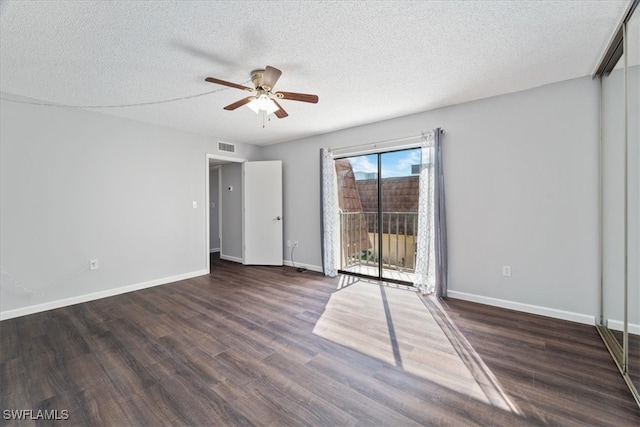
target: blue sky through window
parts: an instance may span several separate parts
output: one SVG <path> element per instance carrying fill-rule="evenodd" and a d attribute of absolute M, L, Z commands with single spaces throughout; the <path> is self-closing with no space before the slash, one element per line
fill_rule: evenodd
<path fill-rule="evenodd" d="M 421 152 L 419 148 L 414 149 L 384 153 L 382 155 L 382 178 L 410 176 L 412 165 L 416 165 L 420 163 Z M 370 179 L 375 177 L 377 173 L 377 154 L 368 155 L 349 158 L 351 164 L 355 175 L 357 179 Z"/>

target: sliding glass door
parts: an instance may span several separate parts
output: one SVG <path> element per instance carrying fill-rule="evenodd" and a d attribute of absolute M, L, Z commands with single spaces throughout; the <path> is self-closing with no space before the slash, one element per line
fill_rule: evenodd
<path fill-rule="evenodd" d="M 388 281 L 412 284 L 414 280 L 419 193 L 419 178 L 421 154 L 420 148 L 348 157 L 335 160 L 338 189 L 340 243 L 340 271 L 344 273 L 360 275 Z"/>

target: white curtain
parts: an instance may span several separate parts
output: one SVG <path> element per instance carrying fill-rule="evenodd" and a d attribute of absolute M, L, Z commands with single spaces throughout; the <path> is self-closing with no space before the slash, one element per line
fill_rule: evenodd
<path fill-rule="evenodd" d="M 336 264 L 338 244 L 336 230 L 337 203 L 335 168 L 332 153 L 327 149 L 321 149 L 321 181 L 322 203 L 323 268 L 325 276 L 337 277 L 338 269 Z"/>
<path fill-rule="evenodd" d="M 447 244 L 444 181 L 441 142 L 441 132 L 439 128 L 431 132 L 423 133 L 421 164 L 419 180 L 419 189 L 418 228 L 415 280 L 414 285 L 424 293 L 435 293 L 438 298 L 447 297 Z"/>
<path fill-rule="evenodd" d="M 416 263 L 414 285 L 424 294 L 435 292 L 436 279 L 435 274 L 435 245 L 434 200 L 435 187 L 434 160 L 435 156 L 434 131 L 423 133 L 421 149 L 421 163 L 419 179 L 418 229 L 416 247 Z"/>

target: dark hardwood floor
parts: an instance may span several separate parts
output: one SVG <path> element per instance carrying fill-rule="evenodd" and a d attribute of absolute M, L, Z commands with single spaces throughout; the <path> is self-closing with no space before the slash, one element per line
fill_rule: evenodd
<path fill-rule="evenodd" d="M 586 425 L 639 426 L 640 412 L 595 328 L 456 300 L 438 301 L 395 286 L 384 286 L 344 277 L 333 279 L 311 272 L 300 273 L 290 267 L 246 267 L 213 257 L 211 275 L 46 312 L 0 322 L 0 406 L 3 412 L 1 425 L 225 425 L 313 426 L 524 425 Z M 6 420 L 6 411 L 23 409 L 56 411 L 68 410 L 68 421 Z"/>
<path fill-rule="evenodd" d="M 629 364 L 629 376 L 632 382 L 635 386 L 637 390 L 640 390 L 640 335 L 629 333 L 628 337 L 629 353 L 628 366 Z M 621 348 L 623 347 L 623 335 L 622 331 L 617 331 L 613 330 L 611 331 Z"/>

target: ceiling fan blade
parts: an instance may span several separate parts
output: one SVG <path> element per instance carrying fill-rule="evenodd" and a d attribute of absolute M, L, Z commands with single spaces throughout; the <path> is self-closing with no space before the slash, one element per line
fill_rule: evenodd
<path fill-rule="evenodd" d="M 284 99 L 298 101 L 312 103 L 317 103 L 319 99 L 317 95 L 297 93 L 291 92 L 278 92 L 274 94 L 279 98 Z"/>
<path fill-rule="evenodd" d="M 280 70 L 270 66 L 266 66 L 263 75 L 263 87 L 268 85 L 269 90 L 272 90 L 282 73 Z"/>
<path fill-rule="evenodd" d="M 272 99 L 273 103 L 280 109 L 274 112 L 274 115 L 278 118 L 284 118 L 288 116 L 288 114 L 282 107 L 275 99 Z"/>
<path fill-rule="evenodd" d="M 236 109 L 242 106 L 247 104 L 257 98 L 254 96 L 249 96 L 249 97 L 242 99 L 224 107 L 225 110 L 231 111 Z"/>
<path fill-rule="evenodd" d="M 205 81 L 230 87 L 253 92 L 255 90 L 253 89 L 245 86 L 230 82 L 210 77 L 209 77 L 205 79 Z"/>

